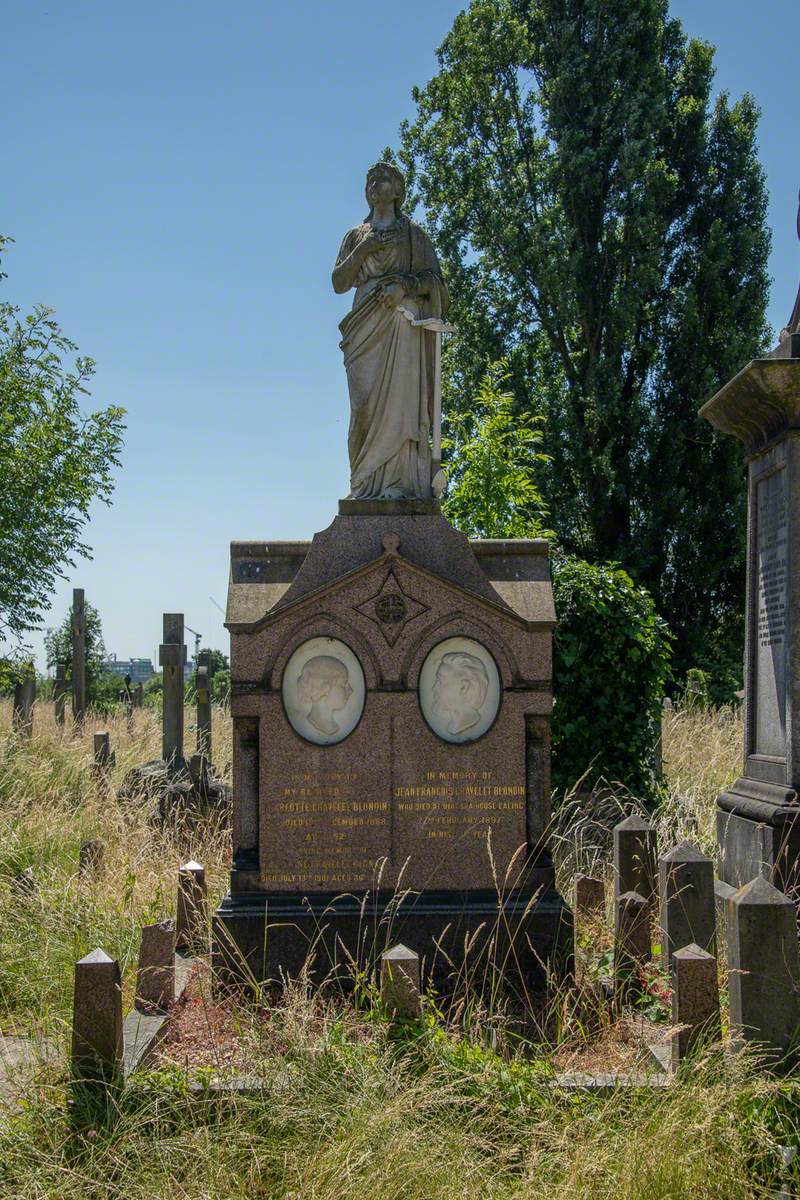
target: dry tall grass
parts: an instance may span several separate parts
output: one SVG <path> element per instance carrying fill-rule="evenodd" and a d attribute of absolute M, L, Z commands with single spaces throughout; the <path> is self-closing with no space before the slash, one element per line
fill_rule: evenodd
<path fill-rule="evenodd" d="M 51 704 L 36 705 L 33 738 L 18 738 L 12 730 L 10 701 L 0 701 L 0 1030 L 55 1033 L 69 1015 L 74 961 L 98 945 L 121 961 L 128 1000 L 136 963 L 140 926 L 174 914 L 177 866 L 181 858 L 196 857 L 205 864 L 210 890 L 215 897 L 222 893 L 229 864 L 229 835 L 212 820 L 197 828 L 166 828 L 149 820 L 152 808 L 145 798 L 118 803 L 113 790 L 133 766 L 160 756 L 160 720 L 150 709 L 135 710 L 132 727 L 124 715 L 96 718 L 91 713 L 82 731 L 56 725 Z M 108 729 L 116 759 L 109 788 L 92 772 L 93 734 L 98 729 Z M 98 838 L 105 848 L 102 868 L 95 873 L 78 874 L 80 842 Z M 230 719 L 222 710 L 214 710 L 217 760 L 229 772 Z M 12 891 L 13 876 L 30 866 L 38 884 L 36 894 L 23 898 Z M 195 748 L 191 709 L 186 709 L 189 753 Z"/>
<path fill-rule="evenodd" d="M 658 814 L 665 840 L 674 842 L 686 836 L 696 841 L 705 852 L 714 855 L 716 842 L 715 798 L 743 772 L 743 708 L 702 709 L 697 708 L 679 708 L 665 712 L 662 725 L 662 747 L 665 788 L 664 800 Z"/>
<path fill-rule="evenodd" d="M 553 1087 L 553 1068 L 543 1048 L 518 1036 L 484 1037 L 474 1021 L 467 1030 L 446 1026 L 431 1003 L 421 1021 L 400 1030 L 390 1026 L 369 994 L 360 1010 L 299 985 L 254 1021 L 252 1011 L 241 1013 L 240 1031 L 262 1089 L 257 1096 L 220 1099 L 188 1088 L 186 1072 L 172 1067 L 135 1077 L 96 1126 L 77 1132 L 65 1117 L 67 1037 L 74 960 L 98 943 L 120 958 L 129 984 L 141 924 L 173 912 L 177 860 L 190 853 L 205 863 L 215 894 L 225 888 L 229 840 L 213 825 L 179 834 L 150 823 L 145 803 L 118 803 L 91 773 L 93 721 L 77 738 L 56 728 L 45 705 L 37 711 L 34 738 L 26 743 L 13 738 L 8 703 L 0 705 L 0 1028 L 55 1035 L 58 1050 L 20 1111 L 0 1113 L 0 1197 L 18 1200 L 238 1200 L 488 1200 L 606 1200 L 750 1200 L 770 1194 L 781 1182 L 778 1143 L 789 1139 L 798 1093 L 758 1077 L 748 1063 L 728 1064 L 713 1056 L 667 1090 L 618 1093 L 609 1098 L 563 1093 Z M 708 845 L 715 794 L 737 771 L 739 726 L 699 712 L 666 717 L 664 747 L 668 783 L 661 822 L 665 837 L 695 830 Z M 138 711 L 131 731 L 123 717 L 107 722 L 116 754 L 115 783 L 134 765 L 159 755 L 158 719 Z M 78 877 L 79 842 L 100 837 L 107 853 L 99 876 Z M 39 882 L 39 894 L 26 899 L 11 893 L 11 878 L 31 865 Z M 216 713 L 216 758 L 224 767 L 230 731 Z"/>

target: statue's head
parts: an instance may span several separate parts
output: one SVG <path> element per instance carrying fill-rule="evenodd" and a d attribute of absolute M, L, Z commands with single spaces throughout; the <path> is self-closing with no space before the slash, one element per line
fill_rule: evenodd
<path fill-rule="evenodd" d="M 391 163 L 383 162 L 378 162 L 367 171 L 365 194 L 371 217 L 375 202 L 380 199 L 393 200 L 396 215 L 400 215 L 405 196 L 405 179 L 401 171 Z"/>

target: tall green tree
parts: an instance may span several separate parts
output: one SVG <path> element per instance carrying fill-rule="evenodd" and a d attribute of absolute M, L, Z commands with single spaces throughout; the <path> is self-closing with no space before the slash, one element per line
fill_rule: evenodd
<path fill-rule="evenodd" d="M 40 306 L 24 317 L 18 308 L 4 300 L 0 305 L 0 643 L 14 641 L 39 624 L 56 579 L 79 556 L 89 557 L 89 548 L 82 538 L 92 500 L 109 501 L 113 487 L 113 473 L 122 443 L 122 409 L 113 407 L 86 414 L 80 408 L 95 367 L 92 360 L 78 355 L 76 346 L 67 338 L 49 310 Z M 8 241 L 0 236 L 0 252 Z"/>
<path fill-rule="evenodd" d="M 446 517 L 468 537 L 551 537 L 547 524 L 547 512 L 537 480 L 547 456 L 538 449 L 543 438 L 540 414 L 523 413 L 515 416 L 513 409 L 513 393 L 505 388 L 508 378 L 507 364 L 503 360 L 488 367 L 469 412 L 451 414 L 450 437 L 442 443 L 448 455 L 448 486 L 443 508 Z"/>
<path fill-rule="evenodd" d="M 109 674 L 115 681 L 115 693 L 123 686 L 122 678 L 111 673 L 107 665 L 108 654 L 105 646 L 100 615 L 95 606 L 85 602 L 85 663 L 87 695 L 90 702 L 97 699 L 99 692 L 104 689 L 104 681 Z M 71 612 L 68 612 L 58 627 L 48 630 L 44 638 L 48 670 L 54 674 L 58 662 L 63 661 L 66 665 L 66 679 L 71 682 L 72 676 L 72 651 Z"/>
<path fill-rule="evenodd" d="M 713 49 L 686 36 L 663 0 L 476 0 L 458 17 L 438 53 L 439 71 L 425 88 L 414 91 L 418 117 L 402 127 L 400 155 L 447 272 L 459 334 L 446 353 L 445 410 L 464 413 L 489 360 L 508 357 L 518 412 L 546 409 L 544 449 L 551 460 L 541 482 L 560 546 L 593 561 L 618 561 L 651 592 L 676 636 L 677 668 L 741 654 L 744 577 L 744 480 L 738 447 L 696 417 L 698 406 L 765 344 L 768 242 L 764 177 L 756 152 L 757 107 L 749 95 L 733 103 L 725 93 L 712 102 Z"/>

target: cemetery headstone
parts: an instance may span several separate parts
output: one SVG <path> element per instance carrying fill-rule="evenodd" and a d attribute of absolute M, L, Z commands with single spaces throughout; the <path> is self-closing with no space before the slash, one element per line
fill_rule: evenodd
<path fill-rule="evenodd" d="M 12 719 L 13 725 L 18 734 L 24 737 L 31 737 L 33 730 L 33 709 L 36 697 L 36 678 L 34 666 L 30 663 L 26 665 L 20 679 L 16 682 L 13 702 Z"/>
<path fill-rule="evenodd" d="M 55 721 L 60 725 L 63 726 L 65 722 L 65 715 L 66 699 L 68 690 L 66 680 L 66 664 L 63 660 L 56 663 L 56 673 L 53 693 Z"/>
<path fill-rule="evenodd" d="M 614 875 L 615 898 L 627 892 L 635 892 L 644 897 L 648 904 L 654 904 L 657 897 L 656 881 L 657 871 L 657 844 L 656 831 L 643 817 L 633 814 L 616 825 L 613 832 Z"/>
<path fill-rule="evenodd" d="M 678 1027 L 671 1044 L 673 1069 L 677 1069 L 681 1062 L 705 1042 L 716 1042 L 721 1035 L 718 980 L 716 958 L 694 943 L 675 950 L 673 955 L 672 1000 L 672 1022 Z"/>
<path fill-rule="evenodd" d="M 659 862 L 660 922 L 662 936 L 662 959 L 665 970 L 671 973 L 671 959 L 677 949 L 694 943 L 709 953 L 714 953 L 716 924 L 713 862 L 688 841 L 684 841 L 664 855 Z"/>
<path fill-rule="evenodd" d="M 125 708 L 126 722 L 128 730 L 132 731 L 134 727 L 134 695 L 132 689 L 132 680 L 130 674 L 124 675 L 124 688 L 121 693 L 120 700 L 124 705 Z"/>
<path fill-rule="evenodd" d="M 177 765 L 183 763 L 184 729 L 184 666 L 186 662 L 186 647 L 184 643 L 184 614 L 163 614 L 163 640 L 159 652 L 159 662 L 163 671 L 162 750 L 162 756 L 165 762 Z"/>
<path fill-rule="evenodd" d="M 210 760 L 212 754 L 211 703 L 211 682 L 207 663 L 201 662 L 197 669 L 196 676 L 197 732 L 197 753 Z"/>
<path fill-rule="evenodd" d="M 407 947 L 398 944 L 381 954 L 380 994 L 383 1007 L 390 1016 L 401 1019 L 412 1019 L 420 1015 L 421 1008 L 420 979 L 420 963 L 419 956 Z"/>
<path fill-rule="evenodd" d="M 715 427 L 743 441 L 748 469 L 748 534 L 744 679 L 744 760 L 742 776 L 716 800 L 720 879 L 737 889 L 759 874 L 786 890 L 795 890 L 800 882 L 800 673 L 796 668 L 800 633 L 800 441 L 796 435 L 800 418 L 800 333 L 796 308 L 776 347 L 768 356 L 751 361 L 699 410 Z"/>
<path fill-rule="evenodd" d="M 175 923 L 170 920 L 142 927 L 136 986 L 136 1007 L 146 1010 L 165 1011 L 174 1000 L 175 992 L 175 964 L 176 932 Z"/>
<path fill-rule="evenodd" d="M 800 1018 L 800 971 L 795 910 L 792 900 L 759 876 L 735 892 L 727 903 L 727 929 L 730 1006 L 730 1026 L 740 1040 L 757 1044 L 769 1064 L 787 1070 L 792 1064 L 786 1057 L 790 1051 L 796 1051 Z"/>
<path fill-rule="evenodd" d="M 401 213 L 403 180 L 397 168 L 377 163 L 368 175 L 368 191 L 377 195 L 371 218 L 347 233 L 332 279 L 341 295 L 356 285 L 357 262 L 370 274 L 377 262 L 366 249 L 379 241 L 400 272 L 425 271 L 425 297 L 408 297 L 384 319 L 374 291 L 357 286 L 353 307 L 340 326 L 353 418 L 350 442 L 351 488 L 331 525 L 308 542 L 232 542 L 226 626 L 231 635 L 234 800 L 232 889 L 215 915 L 215 966 L 239 976 L 241 958 L 256 979 L 296 974 L 323 927 L 324 961 L 343 968 L 363 947 L 360 930 L 379 928 L 397 887 L 403 894 L 395 927 L 404 944 L 443 972 L 473 934 L 477 953 L 496 928 L 515 943 L 519 968 L 531 981 L 542 976 L 542 963 L 571 956 L 571 916 L 556 888 L 548 840 L 550 779 L 551 653 L 555 618 L 547 542 L 536 539 L 467 539 L 444 519 L 439 505 L 437 352 L 449 296 L 426 233 Z M 441 936 L 446 954 L 433 954 Z"/>
<path fill-rule="evenodd" d="M 123 1048 L 122 1025 L 122 989 L 119 963 L 98 948 L 76 963 L 75 970 L 71 1060 L 73 1076 L 76 1080 L 110 1080 L 120 1072 Z"/>
<path fill-rule="evenodd" d="M 73 601 L 71 623 L 72 647 L 72 704 L 74 721 L 78 725 L 82 724 L 86 711 L 86 627 L 84 590 L 76 588 L 73 592 Z"/>

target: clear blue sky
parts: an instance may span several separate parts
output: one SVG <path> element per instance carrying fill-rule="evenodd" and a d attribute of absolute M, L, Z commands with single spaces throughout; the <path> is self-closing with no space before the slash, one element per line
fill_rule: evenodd
<path fill-rule="evenodd" d="M 40 301 L 53 307 L 66 331 L 98 364 L 92 392 L 97 406 L 116 403 L 128 409 L 126 445 L 112 508 L 96 510 L 87 536 L 95 551 L 56 591 L 50 624 L 62 619 L 76 585 L 101 612 L 107 646 L 121 657 L 155 653 L 163 611 L 182 611 L 208 644 L 228 650 L 228 637 L 209 595 L 225 606 L 230 540 L 306 538 L 329 523 L 348 484 L 346 441 L 348 402 L 336 327 L 350 301 L 331 292 L 330 271 L 342 234 L 363 215 L 363 173 L 412 111 L 410 89 L 435 73 L 435 50 L 462 6 L 449 0 L 413 0 L 383 7 L 354 0 L 327 2 L 124 0 L 30 0 L 25 5 L 1 0 L 3 36 L 0 229 L 17 240 L 7 258 L 3 294 L 26 308 Z M 717 85 L 736 96 L 749 89 L 764 109 L 759 143 L 771 194 L 770 222 L 774 231 L 772 322 L 780 328 L 791 310 L 800 277 L 800 251 L 794 231 L 798 187 L 796 1 L 678 0 L 671 6 L 690 32 L 717 45 Z"/>

